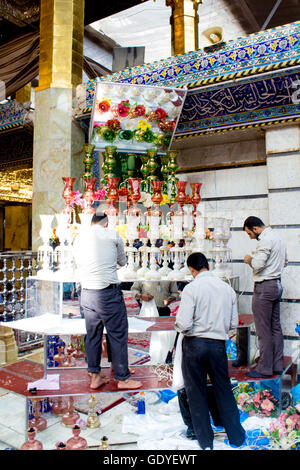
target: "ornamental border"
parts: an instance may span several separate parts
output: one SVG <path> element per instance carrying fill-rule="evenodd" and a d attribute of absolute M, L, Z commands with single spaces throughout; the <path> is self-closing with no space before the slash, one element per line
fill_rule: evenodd
<path fill-rule="evenodd" d="M 4 130 L 6 130 L 16 128 L 22 126 L 23 121 L 21 121 L 14 123 L 10 124 L 6 124 L 2 125 L 0 123 L 0 132 Z"/>
<path fill-rule="evenodd" d="M 270 64 L 265 66 L 251 68 L 247 70 L 232 73 L 225 75 L 210 78 L 192 82 L 186 85 L 188 89 L 192 89 L 211 84 L 218 83 L 225 81 L 233 80 L 239 78 L 255 75 L 259 76 L 261 74 L 266 72 L 275 71 L 281 68 L 289 67 L 300 64 L 300 58 L 293 59 L 283 62 L 279 62 L 274 64 Z M 177 87 L 180 88 L 184 86 L 182 85 Z"/>
<path fill-rule="evenodd" d="M 294 122 L 300 122 L 300 117 L 296 117 L 292 118 L 279 119 L 272 121 L 264 122 L 253 124 L 249 124 L 237 126 L 232 126 L 227 128 L 210 130 L 193 133 L 186 134 L 182 135 L 174 136 L 174 141 L 182 140 L 182 139 L 195 137 L 205 135 L 209 135 L 218 134 L 230 131 L 240 130 L 244 130 L 250 128 L 260 128 L 264 127 L 269 126 Z"/>

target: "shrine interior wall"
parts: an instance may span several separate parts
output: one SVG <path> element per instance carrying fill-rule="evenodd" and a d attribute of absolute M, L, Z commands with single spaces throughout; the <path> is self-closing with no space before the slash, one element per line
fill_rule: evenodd
<path fill-rule="evenodd" d="M 300 227 L 297 223 L 300 211 L 296 218 L 292 215 L 298 205 L 295 200 L 296 193 L 292 193 L 282 190 L 274 193 L 270 187 L 275 177 L 274 172 L 279 173 L 278 178 L 284 180 L 287 167 L 289 175 L 293 175 L 294 186 L 299 178 L 300 154 L 297 159 L 294 155 L 285 156 L 287 160 L 276 161 L 273 155 L 271 167 L 266 156 L 266 145 L 264 136 L 259 138 L 234 142 L 226 142 L 180 149 L 178 157 L 179 171 L 178 176 L 180 180 L 202 183 L 201 194 L 204 205 L 205 216 L 221 216 L 232 218 L 231 235 L 229 245 L 232 250 L 232 270 L 234 276 L 239 276 L 239 286 L 238 301 L 240 313 L 252 313 L 251 307 L 253 292 L 252 270 L 243 262 L 245 254 L 250 254 L 255 248 L 257 242 L 250 239 L 243 230 L 243 222 L 249 215 L 254 215 L 262 219 L 265 224 L 277 230 L 287 245 L 289 260 L 289 265 L 284 271 L 282 282 L 284 290 L 281 302 L 281 317 L 285 341 L 285 355 L 291 355 L 299 346 L 299 337 L 295 331 L 296 323 L 300 321 Z M 284 219 L 284 222 L 277 221 L 275 226 L 272 212 L 274 208 L 274 197 L 278 198 L 278 209 Z M 252 337 L 254 349 L 257 344 L 257 339 Z M 289 213 L 294 221 L 289 223 Z M 284 182 L 280 181 L 280 185 L 284 188 Z M 294 199 L 286 198 L 294 194 Z"/>

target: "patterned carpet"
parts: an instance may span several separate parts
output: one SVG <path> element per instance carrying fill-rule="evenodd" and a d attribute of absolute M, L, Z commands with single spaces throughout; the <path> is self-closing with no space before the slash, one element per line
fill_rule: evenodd
<path fill-rule="evenodd" d="M 148 362 L 149 358 L 148 352 L 149 352 L 151 333 L 131 333 L 128 338 L 128 348 L 129 364 L 142 364 Z M 96 411 L 100 414 L 116 406 L 124 400 L 123 396 L 124 392 L 107 394 L 97 395 Z M 123 291 L 124 298 L 128 316 L 138 316 L 140 310 L 139 305 L 133 296 L 130 291 Z M 86 414 L 88 413 L 88 401 L 91 396 L 84 396 L 82 397 L 77 397 L 75 401 L 75 408 L 79 411 Z M 175 316 L 179 306 L 179 300 L 170 304 L 171 315 Z M 107 365 L 105 359 L 103 359 L 103 366 Z"/>

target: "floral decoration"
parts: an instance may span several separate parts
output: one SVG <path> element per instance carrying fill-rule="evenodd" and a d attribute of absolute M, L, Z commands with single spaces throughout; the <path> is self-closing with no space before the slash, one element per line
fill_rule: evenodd
<path fill-rule="evenodd" d="M 120 224 L 116 226 L 116 229 L 119 234 L 121 237 L 121 238 L 125 240 L 126 238 L 127 228 L 127 224 L 124 224 L 120 225 Z"/>
<path fill-rule="evenodd" d="M 122 102 L 118 104 L 118 113 L 120 117 L 127 117 L 129 113 L 130 109 L 130 105 L 129 100 L 123 100 Z"/>
<path fill-rule="evenodd" d="M 300 444 L 300 404 L 287 408 L 283 413 L 281 413 L 277 420 L 271 423 L 269 427 L 269 435 L 271 446 L 275 448 L 282 449 L 286 450 L 292 448 L 298 444 Z"/>
<path fill-rule="evenodd" d="M 56 233 L 56 228 L 53 228 L 52 231 L 52 233 L 49 239 L 49 245 L 54 249 L 58 246 L 60 245 L 60 241 Z"/>
<path fill-rule="evenodd" d="M 98 111 L 101 113 L 105 113 L 109 111 L 111 106 L 111 104 L 109 99 L 105 99 L 98 103 Z"/>
<path fill-rule="evenodd" d="M 104 199 L 107 195 L 107 191 L 103 188 L 99 188 L 95 193 L 95 200 L 100 201 Z"/>
<path fill-rule="evenodd" d="M 162 200 L 160 204 L 161 205 L 166 204 L 170 204 L 170 200 L 167 194 L 162 194 Z"/>
<path fill-rule="evenodd" d="M 148 129 L 144 132 L 143 139 L 144 141 L 148 143 L 150 143 L 154 141 L 154 134 L 152 130 Z"/>
<path fill-rule="evenodd" d="M 78 206 L 79 208 L 83 209 L 85 205 L 85 202 L 83 198 L 82 199 L 82 195 L 79 191 L 75 191 L 73 194 L 72 201 L 71 200 L 71 205 L 74 209 L 74 206 Z"/>
<path fill-rule="evenodd" d="M 115 118 L 114 119 L 108 120 L 106 123 L 106 125 L 108 128 L 113 130 L 116 131 L 120 129 L 121 129 L 121 125 L 119 120 Z"/>
<path fill-rule="evenodd" d="M 102 137 L 103 137 L 105 141 L 109 142 L 113 142 L 115 139 L 117 134 L 116 133 L 114 130 L 108 128 L 104 128 L 102 132 Z"/>
<path fill-rule="evenodd" d="M 271 390 L 260 390 L 256 391 L 248 384 L 244 384 L 237 388 L 235 395 L 239 408 L 247 412 L 251 416 L 255 415 L 262 417 L 272 417 L 276 415 L 277 411 L 278 404 L 278 400 L 272 394 Z"/>
<path fill-rule="evenodd" d="M 151 194 L 143 191 L 141 191 L 141 195 L 140 202 L 141 203 L 147 208 L 152 207 L 153 202 L 152 204 Z"/>
<path fill-rule="evenodd" d="M 209 240 L 213 240 L 213 234 L 210 230 L 209 228 L 206 228 L 204 229 L 205 233 L 205 239 Z"/>
<path fill-rule="evenodd" d="M 147 225 L 139 225 L 138 230 L 138 237 L 141 238 L 147 238 L 147 233 L 149 229 L 149 226 Z"/>
<path fill-rule="evenodd" d="M 128 141 L 132 139 L 134 134 L 134 132 L 130 130 L 121 130 L 118 135 L 120 139 Z"/>
<path fill-rule="evenodd" d="M 161 107 L 151 108 L 146 105 L 137 103 L 137 102 L 132 103 L 128 100 L 123 100 L 116 104 L 112 104 L 111 99 L 103 98 L 97 104 L 97 109 L 101 115 L 109 112 L 112 118 L 102 122 L 94 122 L 93 134 L 93 138 L 98 137 L 108 143 L 114 143 L 116 146 L 116 141 L 131 142 L 151 144 L 163 148 L 169 147 L 172 134 L 176 126 L 176 119 L 168 119 L 168 114 L 166 110 Z"/>
<path fill-rule="evenodd" d="M 194 235 L 194 230 L 192 229 L 193 230 L 188 230 L 184 233 L 186 233 L 186 237 L 188 237 L 192 238 Z"/>
<path fill-rule="evenodd" d="M 146 109 L 144 105 L 137 105 L 134 109 L 135 116 L 140 117 L 145 115 L 146 113 Z"/>
<path fill-rule="evenodd" d="M 124 186 L 123 187 L 119 189 L 119 196 L 122 197 L 127 197 L 129 193 L 128 189 Z"/>
<path fill-rule="evenodd" d="M 137 127 L 137 129 L 140 129 L 144 131 L 150 130 L 152 126 L 147 121 L 143 120 L 139 120 Z"/>
<path fill-rule="evenodd" d="M 84 209 L 85 207 L 85 201 L 83 198 L 83 194 L 76 190 L 73 194 L 72 200 L 70 205 L 80 211 Z M 102 188 L 99 188 L 94 194 L 94 200 L 100 201 L 106 198 L 107 193 L 106 189 Z"/>

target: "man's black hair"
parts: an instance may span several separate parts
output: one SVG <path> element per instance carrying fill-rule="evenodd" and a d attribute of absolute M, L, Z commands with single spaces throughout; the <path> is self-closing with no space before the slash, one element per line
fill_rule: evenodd
<path fill-rule="evenodd" d="M 93 216 L 91 220 L 91 225 L 98 224 L 102 222 L 106 222 L 107 221 L 103 220 L 108 218 L 106 214 L 104 212 L 101 212 L 93 214 Z"/>
<path fill-rule="evenodd" d="M 264 227 L 265 225 L 261 219 L 257 217 L 253 216 L 249 216 L 245 221 L 243 227 L 244 232 L 246 227 L 250 230 L 252 230 L 254 226 L 255 227 Z"/>
<path fill-rule="evenodd" d="M 187 266 L 190 267 L 194 268 L 197 271 L 199 271 L 204 268 L 209 269 L 209 266 L 208 261 L 205 255 L 199 252 L 195 252 L 195 253 L 190 254 L 187 259 Z"/>

